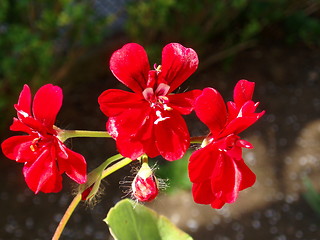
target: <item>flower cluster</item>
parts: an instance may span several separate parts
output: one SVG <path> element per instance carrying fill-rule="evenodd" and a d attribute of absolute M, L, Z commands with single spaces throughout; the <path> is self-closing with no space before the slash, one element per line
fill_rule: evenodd
<path fill-rule="evenodd" d="M 203 138 L 202 146 L 191 155 L 188 168 L 190 180 L 193 184 L 192 191 L 195 202 L 202 204 L 209 204 L 214 208 L 220 208 L 226 203 L 231 203 L 235 201 L 240 191 L 253 185 L 255 181 L 255 175 L 245 163 L 242 157 L 242 148 L 253 148 L 251 144 L 237 135 L 256 122 L 265 112 L 255 113 L 259 104 L 252 101 L 255 83 L 240 79 L 234 90 L 234 101 L 226 104 L 220 94 L 214 88 L 208 88 L 173 94 L 175 90 L 195 72 L 198 66 L 198 56 L 194 50 L 177 43 L 170 43 L 163 48 L 161 65 L 154 65 L 154 69 L 150 69 L 147 54 L 143 47 L 135 43 L 129 43 L 113 53 L 110 60 L 110 68 L 113 75 L 133 92 L 116 89 L 110 89 L 103 92 L 98 99 L 101 111 L 107 116 L 106 130 L 115 141 L 120 156 L 131 160 L 144 159 L 140 170 L 131 185 L 133 196 L 140 201 L 150 201 L 158 195 L 158 183 L 147 163 L 148 156 L 152 158 L 160 155 L 168 161 L 178 160 L 186 153 L 190 144 L 190 136 L 187 125 L 182 116 L 189 114 L 194 110 L 199 119 L 209 128 L 210 133 Z M 108 174 L 106 167 L 118 157 L 103 164 L 90 174 L 87 182 L 86 162 L 83 156 L 67 148 L 63 142 L 66 138 L 65 131 L 53 125 L 61 107 L 63 95 L 59 87 L 48 84 L 38 89 L 32 104 L 30 89 L 25 85 L 15 106 L 17 116 L 11 126 L 11 131 L 25 131 L 26 135 L 10 137 L 2 143 L 3 153 L 10 159 L 24 163 L 23 173 L 29 188 L 35 192 L 59 192 L 62 187 L 62 173 L 66 173 L 72 179 L 83 186 L 81 192 L 84 200 L 93 196 L 100 184 L 101 179 Z"/>
<path fill-rule="evenodd" d="M 255 83 L 244 80 L 240 80 L 237 84 L 234 90 L 234 102 L 228 102 L 227 108 L 221 96 L 215 89 L 209 88 L 204 89 L 202 94 L 197 99 L 195 105 L 195 111 L 200 120 L 207 125 L 210 130 L 210 134 L 205 138 L 200 149 L 196 151 L 191 155 L 189 165 L 189 175 L 190 179 L 193 184 L 192 191 L 195 202 L 203 204 L 210 204 L 214 208 L 220 208 L 226 203 L 231 203 L 235 201 L 240 191 L 253 185 L 255 181 L 255 174 L 247 167 L 242 158 L 242 148 L 254 148 L 250 143 L 240 138 L 238 134 L 247 128 L 259 119 L 265 112 L 255 113 L 258 104 L 251 101 Z"/>
<path fill-rule="evenodd" d="M 37 193 L 40 191 L 47 193 L 52 192 L 59 192 L 62 187 L 62 179 L 61 174 L 65 172 L 68 176 L 76 182 L 81 184 L 86 182 L 86 163 L 83 156 L 67 148 L 59 138 L 62 131 L 54 125 L 58 113 L 61 107 L 63 97 L 61 88 L 48 84 L 39 89 L 32 102 L 30 89 L 26 84 L 21 93 L 17 104 L 14 106 L 17 112 L 17 116 L 9 129 L 13 131 L 19 131 L 27 133 L 27 135 L 17 136 L 10 137 L 1 144 L 4 155 L 11 159 L 24 164 L 23 172 L 26 182 L 31 190 Z"/>

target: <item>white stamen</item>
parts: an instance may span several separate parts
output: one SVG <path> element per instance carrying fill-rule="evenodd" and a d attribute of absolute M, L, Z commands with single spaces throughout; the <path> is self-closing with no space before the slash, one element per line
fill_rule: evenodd
<path fill-rule="evenodd" d="M 170 117 L 162 117 L 161 115 L 161 111 L 157 110 L 156 113 L 156 114 L 158 118 L 155 122 L 154 120 L 154 124 L 157 124 L 161 121 L 163 121 L 169 118 Z"/>

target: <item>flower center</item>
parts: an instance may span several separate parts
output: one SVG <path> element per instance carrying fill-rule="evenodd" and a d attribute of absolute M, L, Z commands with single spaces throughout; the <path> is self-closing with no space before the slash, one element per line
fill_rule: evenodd
<path fill-rule="evenodd" d="M 30 146 L 31 151 L 36 152 L 39 148 L 39 144 L 41 140 L 41 137 L 37 138 L 35 138 L 32 142 L 32 144 Z"/>
<path fill-rule="evenodd" d="M 227 136 L 219 139 L 215 139 L 212 135 L 210 135 L 206 138 L 204 140 L 202 143 L 201 147 L 204 147 L 209 144 L 212 143 L 216 145 L 220 151 L 224 151 L 226 152 L 230 150 L 235 146 L 237 146 L 237 142 L 239 141 L 240 137 L 234 134 L 231 134 Z"/>
<path fill-rule="evenodd" d="M 32 152 L 35 152 L 42 148 L 43 146 L 48 144 L 49 143 L 53 141 L 53 139 L 54 135 L 52 133 L 48 132 L 44 133 L 46 134 L 41 134 L 38 132 L 35 133 L 38 135 L 36 138 L 35 137 L 31 143 L 30 148 Z"/>
<path fill-rule="evenodd" d="M 169 100 L 167 96 L 166 96 L 170 90 L 170 86 L 160 77 L 161 75 L 161 65 L 160 65 L 154 69 L 157 69 L 155 70 L 150 70 L 148 75 L 148 79 L 147 86 L 142 93 L 145 99 L 145 100 L 149 102 L 151 107 L 154 108 L 159 107 L 163 109 L 168 111 L 172 110 L 172 108 L 168 106 Z"/>

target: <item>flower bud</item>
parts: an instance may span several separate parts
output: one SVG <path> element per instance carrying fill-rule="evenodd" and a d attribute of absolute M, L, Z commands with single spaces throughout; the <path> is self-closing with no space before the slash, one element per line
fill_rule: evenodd
<path fill-rule="evenodd" d="M 151 201 L 157 197 L 159 191 L 158 188 L 158 182 L 152 171 L 148 165 L 147 163 L 143 163 L 141 168 L 134 179 L 132 183 L 132 194 L 136 200 L 143 202 L 147 202 Z"/>
<path fill-rule="evenodd" d="M 88 197 L 91 192 L 93 188 L 93 185 L 91 185 L 91 186 L 84 190 L 81 195 L 81 200 L 84 201 L 88 200 L 89 198 Z"/>
<path fill-rule="evenodd" d="M 102 169 L 98 167 L 99 168 L 97 168 L 88 174 L 87 178 L 87 182 L 84 184 L 79 185 L 78 191 L 80 191 L 81 195 L 81 200 L 84 201 L 91 201 L 97 197 L 97 195 L 100 195 L 101 181 L 101 175 Z"/>

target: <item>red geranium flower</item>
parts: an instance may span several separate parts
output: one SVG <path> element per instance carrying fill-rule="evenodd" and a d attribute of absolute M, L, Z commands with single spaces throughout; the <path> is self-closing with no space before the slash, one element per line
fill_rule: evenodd
<path fill-rule="evenodd" d="M 195 202 L 202 204 L 210 204 L 214 208 L 220 208 L 226 203 L 231 203 L 235 201 L 240 191 L 253 185 L 256 179 L 255 175 L 247 166 L 242 158 L 242 148 L 254 148 L 250 143 L 239 138 L 238 134 L 258 120 L 265 112 L 254 113 L 259 103 L 255 103 L 251 100 L 254 89 L 254 83 L 244 80 L 240 80 L 235 87 L 234 92 L 234 102 L 228 102 L 227 108 L 221 96 L 215 89 L 209 88 L 204 89 L 201 95 L 197 99 L 195 103 L 195 111 L 200 120 L 207 125 L 210 130 L 210 134 L 203 142 L 202 147 L 191 155 L 188 169 L 190 179 L 193 184 L 192 191 Z"/>
<path fill-rule="evenodd" d="M 60 191 L 62 187 L 62 179 L 61 174 L 65 172 L 69 177 L 78 183 L 81 184 L 86 182 L 86 163 L 83 156 L 67 148 L 59 139 L 59 133 L 63 131 L 54 126 L 55 118 L 61 107 L 63 96 L 61 88 L 48 84 L 39 89 L 34 98 L 31 111 L 31 101 L 32 103 L 30 88 L 25 84 L 20 96 L 18 102 L 15 106 L 18 118 L 14 118 L 13 124 L 11 125 L 10 130 L 15 131 L 21 131 L 27 133 L 27 135 L 18 136 L 14 136 L 7 139 L 1 145 L 4 155 L 13 160 L 24 163 L 23 173 L 27 184 L 31 190 L 37 193 L 40 191 L 47 193 Z"/>
<path fill-rule="evenodd" d="M 98 100 L 100 108 L 105 115 L 109 117 L 107 124 L 107 129 L 109 133 L 116 141 L 119 152 L 124 156 L 135 159 L 145 153 L 150 157 L 154 157 L 160 154 L 167 160 L 175 160 L 181 158 L 189 147 L 190 139 L 189 133 L 185 121 L 180 114 L 189 114 L 193 109 L 195 98 L 201 94 L 201 90 L 195 90 L 178 94 L 169 94 L 173 91 L 180 85 L 197 69 L 198 63 L 198 58 L 196 52 L 192 49 L 184 47 L 177 43 L 172 43 L 165 46 L 162 52 L 162 65 L 155 68 L 155 70 L 150 70 L 147 54 L 142 46 L 134 43 L 130 43 L 125 45 L 120 49 L 113 53 L 110 62 L 110 68 L 115 77 L 121 82 L 134 91 L 134 93 L 113 89 L 107 90 L 101 94 Z"/>

